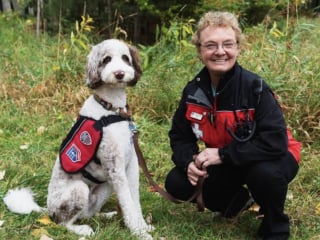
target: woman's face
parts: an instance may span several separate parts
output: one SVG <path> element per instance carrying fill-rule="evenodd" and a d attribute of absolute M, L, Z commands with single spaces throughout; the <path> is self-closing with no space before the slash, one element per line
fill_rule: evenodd
<path fill-rule="evenodd" d="M 200 32 L 200 43 L 199 54 L 201 59 L 204 64 L 208 69 L 211 76 L 216 77 L 223 75 L 233 67 L 237 59 L 239 52 L 235 32 L 231 27 L 218 27 L 208 26 Z"/>

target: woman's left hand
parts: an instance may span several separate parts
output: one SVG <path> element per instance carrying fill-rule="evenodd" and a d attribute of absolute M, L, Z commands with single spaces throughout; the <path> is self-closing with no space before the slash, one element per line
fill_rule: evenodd
<path fill-rule="evenodd" d="M 222 163 L 218 152 L 218 148 L 206 148 L 195 157 L 195 162 L 196 166 L 200 169 L 207 169 L 205 168 L 211 165 L 217 165 Z"/>

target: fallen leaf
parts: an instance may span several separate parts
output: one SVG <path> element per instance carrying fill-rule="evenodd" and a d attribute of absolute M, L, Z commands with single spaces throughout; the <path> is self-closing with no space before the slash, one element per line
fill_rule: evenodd
<path fill-rule="evenodd" d="M 150 192 L 158 192 L 156 188 L 153 186 L 152 185 L 149 189 Z M 159 183 L 159 185 L 157 185 L 161 188 L 164 188 L 164 184 L 163 183 Z"/>
<path fill-rule="evenodd" d="M 288 192 L 286 198 L 286 199 L 291 200 L 293 200 L 293 193 L 292 192 Z"/>
<path fill-rule="evenodd" d="M 38 228 L 40 229 L 34 229 L 31 234 L 33 235 L 31 236 L 37 237 L 41 237 L 43 235 L 48 235 L 48 234 L 47 230 L 43 228 Z"/>
<path fill-rule="evenodd" d="M 77 240 L 87 240 L 85 237 L 81 237 Z"/>
<path fill-rule="evenodd" d="M 50 219 L 49 216 L 43 216 L 43 217 L 37 220 L 37 222 L 41 223 L 43 225 L 49 225 L 53 223 Z"/>
<path fill-rule="evenodd" d="M 0 173 L 0 180 L 3 180 L 5 175 L 5 170 L 1 170 Z"/>
<path fill-rule="evenodd" d="M 46 127 L 42 126 L 40 126 L 37 130 L 37 134 L 39 135 L 43 134 L 46 130 Z"/>
<path fill-rule="evenodd" d="M 53 239 L 44 234 L 42 236 L 41 234 L 40 240 L 53 240 Z"/>
<path fill-rule="evenodd" d="M 29 145 L 27 144 L 22 144 L 24 145 L 20 145 L 20 149 L 23 150 L 25 150 L 29 148 Z"/>

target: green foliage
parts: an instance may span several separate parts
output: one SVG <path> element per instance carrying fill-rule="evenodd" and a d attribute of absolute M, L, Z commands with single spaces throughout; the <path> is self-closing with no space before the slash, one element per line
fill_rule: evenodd
<path fill-rule="evenodd" d="M 201 1 L 193 0 L 179 0 L 171 1 L 173 0 L 168 1 L 164 0 L 165 1 L 149 0 L 137 0 L 135 1 L 140 11 L 144 12 L 150 16 L 161 19 L 160 25 L 166 25 L 168 21 L 177 17 L 175 16 L 178 16 L 186 18 L 190 18 L 194 13 L 194 9 L 201 7 Z"/>
<path fill-rule="evenodd" d="M 319 123 L 317 119 L 320 117 L 318 109 L 320 97 L 319 84 L 317 80 L 319 77 L 319 72 L 315 71 L 315 67 L 319 59 L 318 55 L 320 52 L 315 43 L 318 36 L 315 22 L 304 22 L 296 21 L 293 28 L 288 29 L 286 24 L 281 24 L 274 23 L 271 29 L 266 28 L 262 25 L 247 30 L 247 38 L 255 40 L 248 43 L 243 52 L 241 58 L 241 62 L 245 63 L 245 66 L 261 74 L 274 89 L 280 100 L 287 118 L 289 125 L 295 130 L 297 135 L 306 143 L 315 142 L 314 136 L 319 136 Z M 261 41 L 256 41 L 257 34 L 261 37 Z M 280 24 L 285 27 L 279 28 Z M 302 46 L 308 46 L 307 48 Z"/>
<path fill-rule="evenodd" d="M 3 81 L 20 82 L 26 82 L 29 84 L 36 84 L 48 75 L 52 74 L 52 70 L 49 65 L 44 64 L 51 59 L 50 52 L 53 49 L 48 49 L 48 44 L 51 45 L 51 43 L 45 42 L 48 40 L 44 37 L 41 41 L 38 42 L 34 40 L 34 35 L 32 34 L 34 25 L 34 21 L 31 19 L 24 20 L 15 15 L 4 15 L 0 14 L 0 32 L 1 44 L 2 46 L 0 52 L 1 62 L 0 71 Z"/>
<path fill-rule="evenodd" d="M 139 95 L 148 88 L 148 94 L 150 94 L 151 98 L 140 98 L 137 104 L 134 105 L 147 110 L 149 117 L 158 121 L 169 119 L 173 111 L 176 107 L 183 87 L 187 81 L 191 80 L 192 75 L 196 69 L 194 67 L 197 62 L 197 57 L 194 46 L 190 43 L 190 39 L 193 33 L 194 20 L 192 19 L 186 22 L 172 21 L 169 27 L 162 26 L 157 35 L 159 39 L 155 45 L 149 47 L 147 46 L 140 46 L 140 53 L 143 60 L 144 76 L 136 88 L 135 92 Z M 175 70 L 180 69 L 179 72 Z"/>
<path fill-rule="evenodd" d="M 155 5 L 148 0 L 136 0 L 136 2 L 138 6 L 141 11 L 151 12 L 155 14 L 156 15 L 161 15 L 161 11 L 158 10 Z"/>
<path fill-rule="evenodd" d="M 81 44 L 72 45 L 70 35 L 61 35 L 54 37 L 44 35 L 39 39 L 35 39 L 33 19 L 23 20 L 16 16 L 0 14 L 0 150 L 0 171 L 5 171 L 4 179 L 0 180 L 0 198 L 4 196 L 8 189 L 16 187 L 31 187 L 35 194 L 35 199 L 41 206 L 45 206 L 47 189 L 52 167 L 60 144 L 83 102 L 90 93 L 84 85 L 84 65 L 88 49 L 83 48 Z M 298 176 L 290 185 L 286 209 L 291 219 L 292 240 L 319 238 L 320 225 L 319 198 L 320 180 L 319 149 L 320 145 L 319 112 L 320 95 L 319 88 L 319 19 L 294 18 L 267 22 L 251 28 L 246 28 L 247 42 L 241 54 L 239 61 L 243 66 L 260 74 L 267 81 L 277 94 L 285 112 L 288 124 L 295 130 L 296 137 L 304 143 L 303 158 Z M 157 43 L 152 46 L 139 46 L 144 65 L 144 74 L 136 87 L 129 90 L 128 101 L 134 111 L 134 117 L 140 130 L 140 146 L 147 160 L 148 166 L 157 182 L 162 184 L 166 174 L 172 166 L 170 159 L 171 154 L 167 134 L 170 127 L 170 120 L 179 100 L 183 87 L 202 67 L 195 49 L 190 43 L 194 21 L 172 20 L 169 26 L 159 28 Z M 212 216 L 210 212 L 199 213 L 194 206 L 187 204 L 176 205 L 167 201 L 155 193 L 151 192 L 145 178 L 141 174 L 141 200 L 144 215 L 152 222 L 156 229 L 152 234 L 155 239 L 255 239 L 255 234 L 260 222 L 256 219 L 254 212 L 244 212 L 238 221 L 231 221 Z M 8 211 L 4 204 L 0 204 L 0 220 L 5 220 L 0 229 L 0 239 L 39 239 L 41 232 L 54 239 L 80 239 L 75 235 L 70 233 L 64 228 L 52 223 L 47 225 L 37 221 L 47 214 L 37 213 L 21 216 Z M 112 219 L 105 219 L 97 217 L 81 222 L 91 224 L 98 233 L 89 239 L 134 239 L 123 225 L 122 214 Z M 74 36 L 88 47 L 91 41 L 91 31 L 82 31 L 80 22 L 74 31 Z M 114 195 L 110 202 L 103 208 L 107 211 L 117 209 L 116 199 Z"/>
<path fill-rule="evenodd" d="M 71 72 L 74 74 L 82 73 L 84 68 L 85 63 L 85 59 L 82 57 L 89 52 L 91 45 L 91 39 L 88 38 L 94 28 L 91 24 L 95 21 L 88 15 L 86 16 L 81 16 L 81 22 L 75 21 L 75 29 L 71 33 L 69 41 L 64 41 L 62 45 L 63 47 L 61 56 L 60 50 L 60 46 L 58 46 L 58 54 L 57 56 L 58 66 L 55 67 L 57 80 L 63 81 L 66 75 Z M 64 35 L 59 35 L 59 39 Z"/>
<path fill-rule="evenodd" d="M 93 20 L 90 16 L 81 16 L 82 21 L 80 23 L 77 21 L 76 20 L 75 27 L 75 34 L 72 30 L 71 35 L 71 46 L 74 47 L 77 52 L 81 52 L 83 50 L 88 51 L 89 47 L 90 46 L 88 46 L 90 42 L 87 36 L 89 34 L 90 34 L 94 27 L 91 25 L 94 21 Z"/>

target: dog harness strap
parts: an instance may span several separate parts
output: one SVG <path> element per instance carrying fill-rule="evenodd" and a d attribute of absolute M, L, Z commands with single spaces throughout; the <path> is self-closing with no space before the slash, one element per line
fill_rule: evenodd
<path fill-rule="evenodd" d="M 90 173 L 83 168 L 81 171 L 81 172 L 83 176 L 84 177 L 93 182 L 97 184 L 101 184 L 105 182 L 106 181 L 101 181 L 96 178 Z"/>
<path fill-rule="evenodd" d="M 107 115 L 109 116 L 104 116 L 99 120 L 96 121 L 94 125 L 94 128 L 97 130 L 101 130 L 102 128 L 107 126 L 113 123 L 119 122 L 121 121 L 128 120 L 119 115 Z"/>
<path fill-rule="evenodd" d="M 100 159 L 95 156 L 95 158 L 94 156 L 92 160 L 96 163 L 96 164 L 101 165 L 101 163 Z"/>

